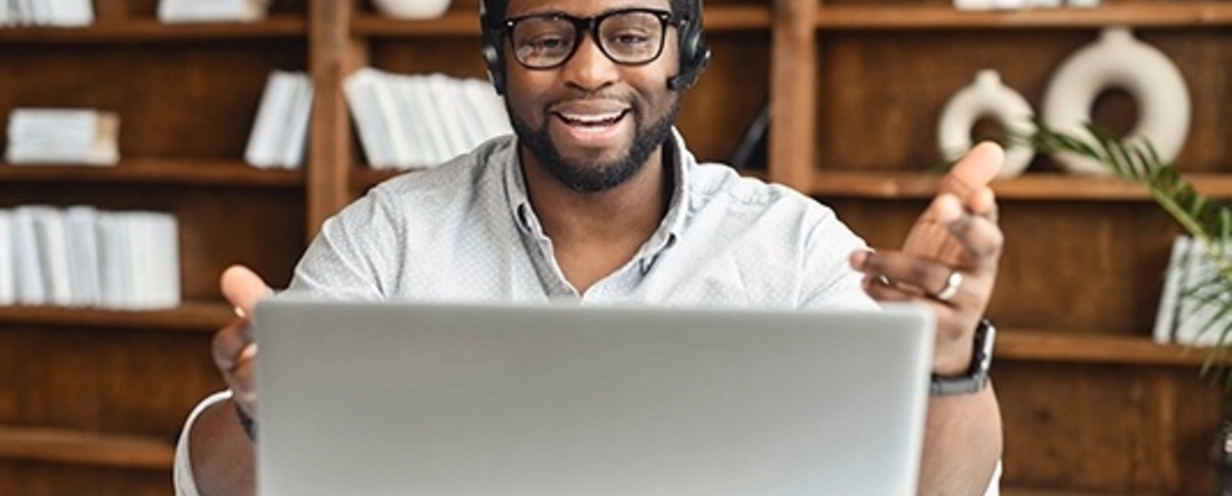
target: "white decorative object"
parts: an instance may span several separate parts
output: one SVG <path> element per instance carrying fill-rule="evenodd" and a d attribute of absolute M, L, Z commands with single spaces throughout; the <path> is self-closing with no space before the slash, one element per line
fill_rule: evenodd
<path fill-rule="evenodd" d="M 947 160 L 956 160 L 972 148 L 971 128 L 980 117 L 993 117 L 999 122 L 1008 136 L 1028 136 L 1034 133 L 1034 113 L 1030 105 L 1019 93 L 1003 85 L 997 72 L 985 69 L 978 72 L 973 84 L 955 93 L 946 104 L 938 124 L 938 143 L 942 153 Z M 1006 149 L 1004 165 L 996 177 L 1002 179 L 1014 177 L 1022 173 L 1028 166 L 1034 154 L 1032 148 L 1022 143 L 1010 143 Z"/>
<path fill-rule="evenodd" d="M 963 11 L 983 11 L 992 10 L 994 7 L 993 0 L 953 0 L 953 5 L 956 10 Z"/>
<path fill-rule="evenodd" d="M 1185 82 L 1176 66 L 1159 50 L 1135 39 L 1127 28 L 1109 28 L 1104 31 L 1097 42 L 1079 50 L 1069 57 L 1055 73 L 1045 96 L 1043 116 L 1046 123 L 1055 130 L 1077 136 L 1090 136 L 1084 126 L 1091 121 L 1091 111 L 1094 100 L 1106 90 L 1116 88 L 1124 90 L 1136 101 L 1139 121 L 1124 139 L 1131 144 L 1146 139 L 1153 143 L 1163 162 L 1171 162 L 1181 150 L 1188 133 L 1191 115 L 1191 101 Z M 1067 153 L 1058 153 L 1054 157 L 1067 171 L 1083 174 L 1110 174 L 1108 170 L 1096 161 Z"/>
<path fill-rule="evenodd" d="M 408 19 L 428 19 L 441 17 L 446 11 L 450 4 L 450 0 L 373 0 L 373 2 L 382 15 L 389 17 Z"/>
<path fill-rule="evenodd" d="M 1100 6 L 1100 0 L 1068 0 L 1067 2 L 1068 6 L 1076 8 L 1094 8 Z"/>

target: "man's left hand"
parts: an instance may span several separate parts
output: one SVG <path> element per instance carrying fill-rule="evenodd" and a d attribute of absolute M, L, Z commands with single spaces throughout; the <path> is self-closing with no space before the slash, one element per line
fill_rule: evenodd
<path fill-rule="evenodd" d="M 857 251 L 850 256 L 851 267 L 864 273 L 863 288 L 873 299 L 884 302 L 917 302 L 932 307 L 937 319 L 937 331 L 932 372 L 941 375 L 960 375 L 967 371 L 972 360 L 974 333 L 992 294 L 1004 237 L 997 223 L 997 204 L 988 183 L 1000 167 L 1004 156 L 999 146 L 986 143 L 976 147 L 959 162 L 944 179 L 940 193 L 915 223 L 901 251 Z"/>

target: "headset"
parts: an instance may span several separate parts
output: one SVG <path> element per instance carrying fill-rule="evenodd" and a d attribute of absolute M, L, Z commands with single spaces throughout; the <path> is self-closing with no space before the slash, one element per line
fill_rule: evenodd
<path fill-rule="evenodd" d="M 710 61 L 711 51 L 706 41 L 702 26 L 702 0 L 686 0 L 690 15 L 684 16 L 677 26 L 679 42 L 680 72 L 667 80 L 667 87 L 672 90 L 684 90 L 693 86 Z M 504 94 L 504 30 L 502 25 L 503 19 L 492 18 L 492 11 L 489 7 L 489 3 L 509 0 L 480 0 L 480 13 L 482 52 L 490 79 L 498 94 Z"/>

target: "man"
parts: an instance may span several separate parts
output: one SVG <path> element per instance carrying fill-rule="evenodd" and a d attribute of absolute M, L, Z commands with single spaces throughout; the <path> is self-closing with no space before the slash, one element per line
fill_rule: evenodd
<path fill-rule="evenodd" d="M 363 299 L 416 298 L 537 302 L 569 297 L 587 305 L 630 300 L 663 304 L 875 308 L 875 301 L 913 300 L 932 306 L 939 322 L 933 371 L 939 379 L 961 376 L 971 369 L 978 325 L 991 293 L 1002 242 L 992 192 L 983 186 L 1002 161 L 998 147 L 980 146 L 959 164 L 951 178 L 961 196 L 940 195 L 923 215 L 903 252 L 871 252 L 826 208 L 783 187 L 741 178 L 724 167 L 697 164 L 672 127 L 682 91 L 694 82 L 709 55 L 700 34 L 700 0 L 484 0 L 484 53 L 494 82 L 503 93 L 517 136 L 497 139 L 441 167 L 387 181 L 329 221 L 300 262 L 290 289 Z M 253 490 L 253 446 L 246 432 L 258 406 L 252 380 L 257 351 L 246 328 L 254 303 L 271 290 L 247 268 L 229 268 L 220 285 L 240 317 L 216 335 L 213 355 L 231 390 L 208 399 L 191 415 L 177 453 L 177 493 L 185 495 L 251 494 Z M 1001 443 L 999 412 L 992 389 L 981 384 L 972 391 L 930 399 L 920 493 L 934 495 L 995 494 Z"/>

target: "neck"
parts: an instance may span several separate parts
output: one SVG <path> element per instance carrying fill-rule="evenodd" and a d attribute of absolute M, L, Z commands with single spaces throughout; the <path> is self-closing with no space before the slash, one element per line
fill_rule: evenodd
<path fill-rule="evenodd" d="M 544 168 L 525 147 L 520 150 L 521 162 L 530 201 L 545 231 L 559 250 L 599 243 L 605 246 L 634 245 L 635 249 L 651 237 L 666 213 L 672 189 L 671 171 L 663 166 L 664 147 L 660 146 L 637 173 L 622 184 L 601 192 L 580 192 L 559 181 Z"/>

